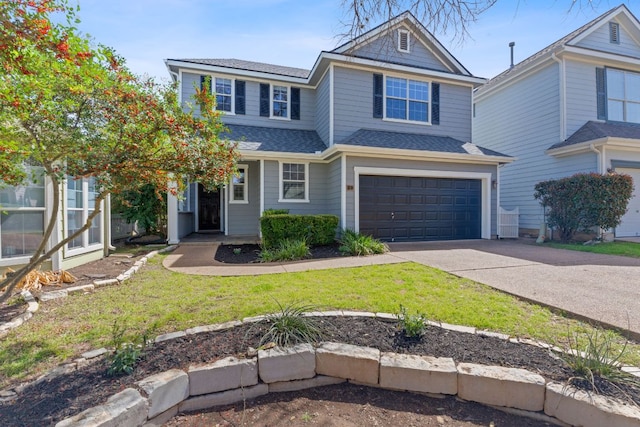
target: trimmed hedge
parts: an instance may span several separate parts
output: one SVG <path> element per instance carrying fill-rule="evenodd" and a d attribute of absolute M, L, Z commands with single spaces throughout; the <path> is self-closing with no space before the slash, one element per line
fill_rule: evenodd
<path fill-rule="evenodd" d="M 336 231 L 339 221 L 338 216 L 325 214 L 313 215 L 271 214 L 260 217 L 260 223 L 262 235 L 262 243 L 264 248 L 272 248 L 277 246 L 282 242 L 286 240 L 306 240 L 310 246 L 331 244 L 335 241 Z"/>

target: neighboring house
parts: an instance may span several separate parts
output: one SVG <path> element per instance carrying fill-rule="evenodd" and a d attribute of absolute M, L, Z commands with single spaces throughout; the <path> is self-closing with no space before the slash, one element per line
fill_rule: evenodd
<path fill-rule="evenodd" d="M 210 193 L 197 184 L 192 184 L 182 200 L 169 196 L 168 228 L 170 242 L 175 243 L 192 232 L 212 231 L 231 236 L 259 236 L 259 216 L 267 209 L 286 209 L 295 214 L 334 214 L 340 218 L 340 227 L 364 232 L 388 241 L 410 241 L 490 238 L 497 233 L 496 215 L 497 205 L 496 183 L 498 166 L 512 161 L 511 157 L 474 145 L 471 141 L 472 90 L 486 81 L 471 75 L 410 13 L 405 13 L 330 52 L 322 52 L 311 70 L 307 70 L 232 59 L 167 59 L 166 64 L 173 78 L 179 82 L 182 102 L 190 102 L 195 89 L 209 78 L 231 140 L 238 142 L 241 156 L 238 166 L 239 174 L 225 187 Z"/>
<path fill-rule="evenodd" d="M 42 178 L 25 186 L 17 187 L 7 187 L 0 189 L 0 275 L 8 266 L 14 269 L 27 263 L 29 259 L 35 252 L 42 239 L 53 204 L 53 192 L 52 183 L 47 179 Z M 56 252 L 43 268 L 56 270 L 69 268 L 101 258 L 108 254 L 110 243 L 110 209 L 108 200 L 103 203 L 102 212 L 95 220 L 91 228 Z M 66 180 L 60 189 L 60 207 L 57 224 L 47 245 L 47 249 L 51 248 L 67 236 L 81 228 L 89 214 L 93 211 L 96 192 L 93 179 Z"/>
<path fill-rule="evenodd" d="M 483 146 L 513 155 L 518 160 L 500 169 L 500 205 L 507 209 L 519 208 L 521 233 L 536 233 L 544 219 L 543 209 L 533 197 L 534 185 L 540 181 L 568 176 L 581 172 L 605 173 L 611 171 L 627 173 L 633 177 L 636 188 L 628 210 L 614 233 L 618 236 L 640 236 L 640 121 L 640 23 L 625 5 L 620 5 L 495 77 L 476 91 L 474 99 L 474 141 Z"/>

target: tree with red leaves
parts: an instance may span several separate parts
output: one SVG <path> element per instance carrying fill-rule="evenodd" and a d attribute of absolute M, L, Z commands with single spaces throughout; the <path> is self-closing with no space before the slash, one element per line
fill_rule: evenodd
<path fill-rule="evenodd" d="M 48 259 L 57 251 L 90 228 L 108 194 L 119 194 L 143 184 L 153 185 L 160 192 L 180 193 L 184 180 L 199 181 L 209 190 L 226 183 L 235 169 L 237 155 L 232 144 L 220 137 L 224 128 L 215 107 L 215 98 L 206 90 L 197 89 L 193 104 L 199 106 L 200 114 L 196 116 L 193 109 L 179 106 L 177 85 L 160 85 L 153 80 L 133 75 L 127 68 L 123 59 L 110 49 L 102 46 L 95 47 L 73 27 L 75 13 L 65 0 L 8 0 L 0 3 L 0 186 L 19 186 L 33 178 L 29 172 L 33 164 L 43 171 L 53 190 L 51 212 L 39 247 L 26 265 L 0 283 L 0 303 L 9 297 L 22 277 Z M 94 177 L 98 189 L 94 209 L 82 227 L 50 247 L 46 244 L 55 228 L 60 207 L 60 187 L 67 179 Z M 179 183 L 170 188 L 169 182 Z"/>

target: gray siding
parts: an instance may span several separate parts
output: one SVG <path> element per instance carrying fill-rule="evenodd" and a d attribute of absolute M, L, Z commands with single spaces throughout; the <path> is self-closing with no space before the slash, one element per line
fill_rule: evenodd
<path fill-rule="evenodd" d="M 389 62 L 406 65 L 442 71 L 450 71 L 423 43 L 416 39 L 415 33 L 411 32 L 411 37 L 410 52 L 408 53 L 398 51 L 397 46 L 397 30 L 393 29 L 390 33 L 376 39 L 369 43 L 357 48 L 353 51 L 353 55 L 385 62 Z"/>
<path fill-rule="evenodd" d="M 341 213 L 341 159 L 339 158 L 327 165 L 326 192 L 326 213 L 332 214 L 340 217 Z"/>
<path fill-rule="evenodd" d="M 330 86 L 330 74 L 328 71 L 317 87 L 316 96 L 316 109 L 315 128 L 318 134 L 325 144 L 325 145 L 329 146 L 330 142 Z"/>
<path fill-rule="evenodd" d="M 596 77 L 596 65 L 587 63 L 574 61 L 566 61 L 565 65 L 566 77 L 566 137 L 570 136 L 575 132 L 589 120 L 597 120 Z"/>
<path fill-rule="evenodd" d="M 560 140 L 559 65 L 554 63 L 506 87 L 483 94 L 481 98 L 476 100 L 476 116 L 474 120 L 474 143 L 516 157 L 516 161 L 500 169 L 500 190 L 501 206 L 507 209 L 520 208 L 520 227 L 537 229 L 544 220 L 543 210 L 538 202 L 533 198 L 534 186 L 540 181 L 567 176 L 577 172 L 596 170 L 596 162 L 594 153 L 558 159 L 545 154 L 545 150 Z"/>
<path fill-rule="evenodd" d="M 275 119 L 259 116 L 259 91 L 260 83 L 267 83 L 281 85 L 287 85 L 280 82 L 268 81 L 260 82 L 259 81 L 246 81 L 246 115 L 224 114 L 222 118 L 223 122 L 230 124 L 237 124 L 281 128 L 301 129 L 310 130 L 315 128 L 316 122 L 315 114 L 316 108 L 316 95 L 315 90 L 307 88 L 300 87 L 300 91 L 301 115 L 300 120 L 293 120 Z M 192 98 L 195 92 L 195 87 L 199 87 L 200 81 L 200 74 L 183 73 L 182 77 L 181 90 L 182 102 L 192 102 Z M 199 111 L 197 106 L 194 110 Z"/>
<path fill-rule="evenodd" d="M 290 214 L 318 214 L 329 213 L 333 208 L 327 199 L 327 178 L 328 168 L 326 164 L 314 163 L 309 163 L 309 202 L 279 202 L 279 187 L 280 183 L 279 174 L 279 163 L 276 161 L 265 161 L 265 209 L 289 209 Z M 296 163 L 296 160 L 287 160 L 287 162 Z"/>
<path fill-rule="evenodd" d="M 584 39 L 576 46 L 592 49 L 630 56 L 636 57 L 640 57 L 640 47 L 623 27 L 620 23 L 620 43 L 611 43 L 609 37 L 609 24 L 607 22 Z"/>
<path fill-rule="evenodd" d="M 373 72 L 337 67 L 335 71 L 334 94 L 334 121 L 335 131 L 334 142 L 339 143 L 357 130 L 362 128 L 391 131 L 421 133 L 425 133 L 435 135 L 448 136 L 464 141 L 471 141 L 471 103 L 472 91 L 471 87 L 460 86 L 443 83 L 440 84 L 440 125 L 428 125 L 387 121 L 373 118 Z"/>
<path fill-rule="evenodd" d="M 425 171 L 448 171 L 461 172 L 492 173 L 492 179 L 496 179 L 496 166 L 492 165 L 480 165 L 433 162 L 429 162 L 406 160 L 396 160 L 377 158 L 357 157 L 349 156 L 347 159 L 346 185 L 356 185 L 354 167 L 358 166 L 363 167 L 406 169 Z M 355 226 L 355 191 L 347 191 L 346 227 L 353 229 Z M 491 235 L 496 236 L 496 191 L 491 191 Z"/>
<path fill-rule="evenodd" d="M 259 162 L 249 162 L 241 161 L 240 164 L 245 164 L 249 167 L 247 172 L 248 180 L 248 203 L 246 204 L 229 202 L 228 207 L 228 235 L 257 235 L 259 230 L 260 202 L 260 166 Z M 225 198 L 230 199 L 226 193 Z"/>
<path fill-rule="evenodd" d="M 181 238 L 190 234 L 195 231 L 194 224 L 195 220 L 194 219 L 194 214 L 191 212 L 178 212 L 178 238 Z"/>

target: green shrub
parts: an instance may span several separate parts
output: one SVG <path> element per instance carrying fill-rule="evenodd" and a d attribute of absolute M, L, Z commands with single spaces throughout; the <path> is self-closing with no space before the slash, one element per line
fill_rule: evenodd
<path fill-rule="evenodd" d="M 540 200 L 541 205 L 547 210 L 547 222 L 549 226 L 558 228 L 560 235 L 560 239 L 564 242 L 571 240 L 577 231 L 587 231 L 594 227 L 605 229 L 613 228 L 620 224 L 622 216 L 626 213 L 628 203 L 633 193 L 633 182 L 630 176 L 622 174 L 611 173 L 604 175 L 592 173 L 590 174 L 577 174 L 565 178 L 540 182 L 535 185 L 534 199 Z"/>
<path fill-rule="evenodd" d="M 295 304 L 283 307 L 280 303 L 277 303 L 281 312 L 267 316 L 267 320 L 269 327 L 267 331 L 260 341 L 261 346 L 272 342 L 276 345 L 282 347 L 290 346 L 301 343 L 307 343 L 314 344 L 322 340 L 322 331 L 316 320 L 310 317 L 304 316 L 304 312 L 309 312 L 316 311 L 316 307 L 308 305 L 297 305 Z"/>
<path fill-rule="evenodd" d="M 414 315 L 408 314 L 406 307 L 400 304 L 400 309 L 398 314 L 397 314 L 400 326 L 404 335 L 408 338 L 418 338 L 422 336 L 426 328 L 426 319 L 425 315 L 421 313 L 417 313 Z"/>
<path fill-rule="evenodd" d="M 336 230 L 340 219 L 334 215 L 304 215 L 274 214 L 260 217 L 260 223 L 262 235 L 262 246 L 267 249 L 273 248 L 278 246 L 280 242 L 287 240 L 305 240 L 310 246 L 330 244 L 335 241 Z"/>
<path fill-rule="evenodd" d="M 359 256 L 364 255 L 381 254 L 388 251 L 388 246 L 384 243 L 368 235 L 361 234 L 348 229 L 344 231 L 340 241 L 339 251 L 346 255 Z"/>
<path fill-rule="evenodd" d="M 278 246 L 271 248 L 263 248 L 259 255 L 260 262 L 267 262 L 288 261 L 299 260 L 307 258 L 310 256 L 310 249 L 305 240 L 283 240 Z"/>
<path fill-rule="evenodd" d="M 264 210 L 262 215 L 264 216 L 277 215 L 284 215 L 289 214 L 289 210 L 287 209 L 267 209 L 265 210 Z"/>

